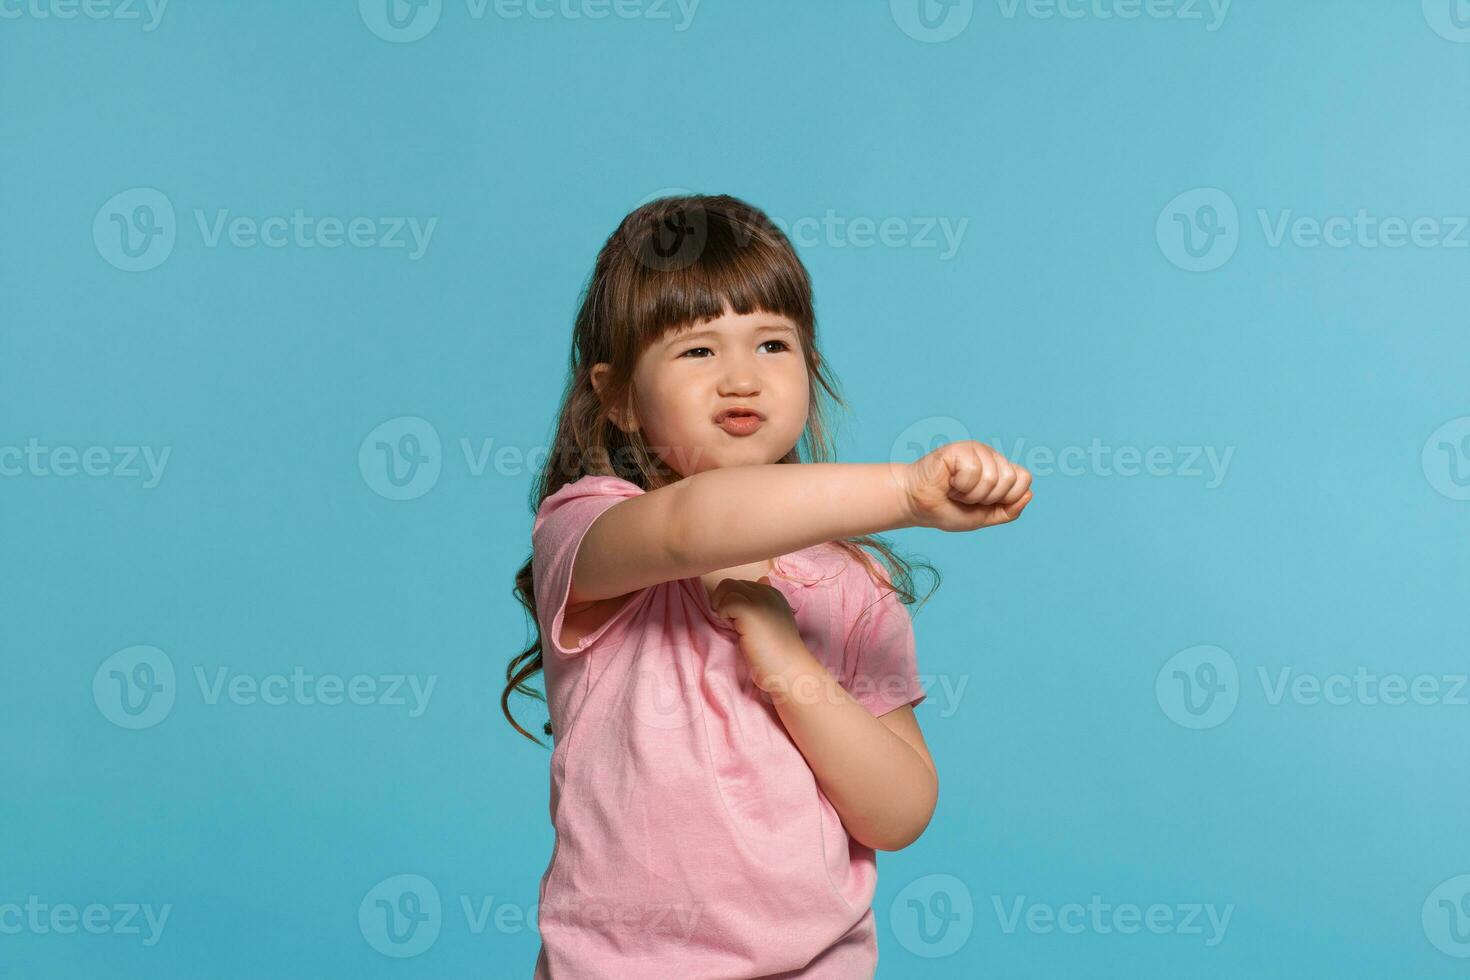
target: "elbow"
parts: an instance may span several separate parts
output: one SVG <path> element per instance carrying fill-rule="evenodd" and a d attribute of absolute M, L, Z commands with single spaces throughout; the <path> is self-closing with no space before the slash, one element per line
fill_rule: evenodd
<path fill-rule="evenodd" d="M 922 820 L 906 825 L 900 831 L 885 835 L 869 844 L 874 850 L 892 852 L 904 849 L 914 843 L 920 838 L 930 822 L 931 814 L 925 815 Z"/>
<path fill-rule="evenodd" d="M 876 851 L 893 852 L 903 850 L 918 840 L 927 825 L 927 820 L 924 825 L 918 827 L 917 829 L 900 833 L 883 835 L 867 843 L 869 847 Z"/>
<path fill-rule="evenodd" d="M 937 805 L 937 778 L 931 778 L 928 782 L 926 792 L 919 797 L 910 811 L 891 828 L 880 834 L 873 835 L 873 839 L 861 842 L 875 850 L 893 852 L 906 848 L 918 840 L 930 824 Z"/>

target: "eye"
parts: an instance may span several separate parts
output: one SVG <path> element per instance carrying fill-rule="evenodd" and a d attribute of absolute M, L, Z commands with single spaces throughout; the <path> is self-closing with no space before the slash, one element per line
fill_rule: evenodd
<path fill-rule="evenodd" d="M 761 346 L 763 348 L 771 344 L 779 345 L 778 353 L 790 350 L 790 346 L 784 340 L 769 340 L 762 343 Z M 681 353 L 678 357 L 688 357 L 699 352 L 707 352 L 712 353 L 711 349 L 707 347 L 695 347 L 687 350 Z"/>

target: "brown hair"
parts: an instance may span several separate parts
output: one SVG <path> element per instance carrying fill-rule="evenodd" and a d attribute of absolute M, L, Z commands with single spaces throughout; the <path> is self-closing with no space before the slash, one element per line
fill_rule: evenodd
<path fill-rule="evenodd" d="M 814 305 L 809 277 L 787 238 L 763 211 L 731 196 L 683 195 L 655 199 L 628 213 L 600 250 L 575 320 L 567 383 L 549 455 L 531 490 L 532 513 L 558 489 L 586 475 L 616 475 L 649 491 L 681 479 L 642 439 L 642 429 L 627 434 L 606 416 L 609 406 L 632 406 L 632 372 L 639 354 L 670 330 L 723 316 L 727 305 L 737 314 L 764 312 L 788 317 L 797 325 L 812 387 L 808 424 L 799 443 L 777 463 L 827 462 L 833 455 L 820 388 L 846 410 L 817 350 Z M 543 667 L 542 643 L 533 587 L 532 561 L 528 559 L 516 574 L 514 591 L 535 630 L 535 642 L 508 663 L 501 707 L 510 724 L 530 740 L 545 745 L 517 723 L 508 704 L 513 690 L 545 702 L 543 694 L 524 683 Z M 911 566 L 879 537 L 870 535 L 831 542 L 862 562 L 881 589 L 895 591 L 904 604 L 915 603 Z M 611 365 L 602 393 L 595 391 L 590 379 L 591 367 L 601 361 Z M 871 547 L 880 554 L 890 573 L 885 579 L 863 547 Z M 938 574 L 931 564 L 919 562 L 934 574 L 937 589 Z M 543 731 L 553 734 L 549 720 Z"/>

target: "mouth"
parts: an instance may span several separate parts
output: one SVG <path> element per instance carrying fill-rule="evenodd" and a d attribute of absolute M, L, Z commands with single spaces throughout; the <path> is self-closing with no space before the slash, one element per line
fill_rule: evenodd
<path fill-rule="evenodd" d="M 744 436 L 752 434 L 766 421 L 764 415 L 753 409 L 736 407 L 723 410 L 714 416 L 714 422 L 730 435 Z"/>

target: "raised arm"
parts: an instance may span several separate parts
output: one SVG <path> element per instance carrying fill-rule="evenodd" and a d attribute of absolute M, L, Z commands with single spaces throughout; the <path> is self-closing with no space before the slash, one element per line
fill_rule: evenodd
<path fill-rule="evenodd" d="M 969 531 L 1014 520 L 1032 499 L 1030 473 L 981 443 L 966 440 L 946 444 L 913 463 L 820 463 L 731 466 L 698 472 L 677 482 L 615 504 L 591 523 L 575 561 L 569 603 L 594 601 L 627 594 L 647 586 L 784 555 L 819 543 L 913 526 L 932 527 L 947 531 Z"/>
<path fill-rule="evenodd" d="M 815 463 L 736 466 L 705 471 L 614 505 L 592 522 L 579 551 L 573 571 L 570 603 L 588 602 L 622 595 L 654 584 L 787 554 L 818 543 L 905 527 L 913 524 L 901 475 L 905 464 Z"/>

